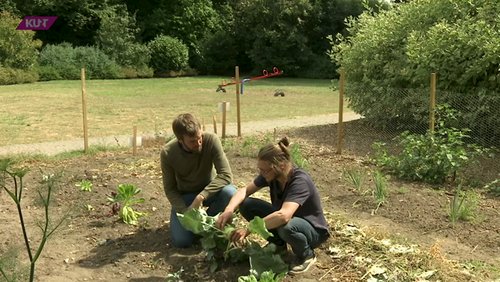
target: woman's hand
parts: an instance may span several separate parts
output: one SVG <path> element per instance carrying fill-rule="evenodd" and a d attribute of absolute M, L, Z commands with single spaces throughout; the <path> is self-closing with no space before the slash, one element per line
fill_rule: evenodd
<path fill-rule="evenodd" d="M 231 223 L 232 222 L 233 212 L 231 211 L 224 211 L 224 212 L 220 214 L 216 222 L 216 227 L 220 229 L 223 229 L 227 223 Z"/>
<path fill-rule="evenodd" d="M 231 241 L 236 243 L 240 242 L 240 243 L 250 234 L 250 230 L 249 232 L 248 229 L 243 228 L 239 228 L 234 231 L 233 232 L 231 236 Z"/>

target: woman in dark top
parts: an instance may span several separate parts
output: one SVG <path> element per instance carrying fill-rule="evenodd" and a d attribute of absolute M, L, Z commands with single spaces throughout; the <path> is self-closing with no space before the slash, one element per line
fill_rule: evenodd
<path fill-rule="evenodd" d="M 249 221 L 258 216 L 264 219 L 266 227 L 274 236 L 268 238 L 269 242 L 276 244 L 278 248 L 286 248 L 287 242 L 298 259 L 291 267 L 290 273 L 295 274 L 307 271 L 316 260 L 314 249 L 329 237 L 328 225 L 324 216 L 318 191 L 309 175 L 303 170 L 294 166 L 288 149 L 289 141 L 285 136 L 277 145 L 270 144 L 263 147 L 259 151 L 257 164 L 260 174 L 244 188 L 239 189 L 218 219 L 217 224 L 221 229 L 226 223 L 231 221 L 235 209 L 239 207 L 240 212 L 245 219 Z M 258 199 L 249 196 L 264 187 L 270 187 L 271 203 Z M 238 229 L 232 233 L 232 241 L 243 240 L 249 233 L 247 229 Z"/>

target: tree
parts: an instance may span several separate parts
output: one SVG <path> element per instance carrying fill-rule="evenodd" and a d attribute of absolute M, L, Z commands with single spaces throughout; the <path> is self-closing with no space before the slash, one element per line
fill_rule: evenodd
<path fill-rule="evenodd" d="M 294 75 L 298 75 L 303 68 L 306 67 L 311 58 L 312 54 L 306 34 L 305 27 L 305 20 L 312 8 L 308 0 L 273 1 L 269 0 L 240 0 L 235 8 L 235 29 L 240 48 L 247 54 L 256 69 L 268 69 L 276 66 L 286 71 L 287 74 Z"/>
<path fill-rule="evenodd" d="M 41 46 L 41 42 L 34 39 L 34 32 L 30 31 L 20 31 L 16 29 L 21 19 L 14 16 L 7 12 L 0 12 L 0 84 L 10 84 L 28 82 L 32 82 L 37 80 L 36 70 L 37 62 L 38 50 Z"/>
<path fill-rule="evenodd" d="M 100 20 L 97 12 L 105 9 L 109 5 L 110 1 L 92 0 L 46 0 L 42 1 L 36 0 L 13 0 L 22 15 L 49 15 L 58 16 L 58 18 L 50 30 L 36 33 L 36 38 L 41 40 L 45 44 L 56 44 L 64 42 L 68 42 L 76 46 L 82 46 L 93 45 L 96 33 L 100 25 Z"/>
<path fill-rule="evenodd" d="M 135 13 L 141 30 L 140 34 L 144 42 L 150 41 L 161 34 L 177 38 L 183 42 L 188 47 L 192 62 L 198 59 L 199 51 L 199 41 L 203 39 L 206 35 L 210 34 L 220 29 L 221 19 L 219 15 L 213 7 L 211 0 L 150 0 L 146 1 L 128 0 L 126 2 L 130 12 Z"/>
<path fill-rule="evenodd" d="M 5 0 L 1 2 L 0 3 L 0 12 L 7 12 L 14 15 L 18 15 L 19 14 L 19 10 L 18 10 L 14 1 L 12 0 Z"/>
<path fill-rule="evenodd" d="M 138 69 L 145 68 L 149 64 L 150 56 L 149 48 L 137 42 L 136 37 L 138 30 L 135 25 L 135 18 L 129 15 L 124 5 L 117 5 L 104 9 L 106 10 L 99 11 L 100 25 L 96 35 L 96 43 L 110 58 L 116 61 L 119 65 Z"/>

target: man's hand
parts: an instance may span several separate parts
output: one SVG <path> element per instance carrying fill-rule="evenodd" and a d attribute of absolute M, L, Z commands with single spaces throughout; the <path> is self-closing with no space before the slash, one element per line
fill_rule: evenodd
<path fill-rule="evenodd" d="M 231 236 L 231 241 L 236 243 L 240 242 L 240 243 L 250 234 L 250 230 L 249 232 L 248 229 L 243 228 L 239 228 L 234 231 L 233 232 Z"/>
<path fill-rule="evenodd" d="M 195 198 L 191 204 L 187 209 L 196 209 L 200 208 L 203 204 L 203 201 L 206 199 L 200 194 L 198 194 Z"/>
<path fill-rule="evenodd" d="M 227 223 L 231 223 L 232 221 L 233 211 L 224 211 L 224 212 L 220 214 L 216 222 L 216 227 L 220 229 L 223 229 Z"/>

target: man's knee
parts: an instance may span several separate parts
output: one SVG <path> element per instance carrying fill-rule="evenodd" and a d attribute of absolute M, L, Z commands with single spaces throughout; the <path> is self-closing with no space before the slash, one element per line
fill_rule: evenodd
<path fill-rule="evenodd" d="M 177 248 L 188 248 L 192 246 L 193 242 L 193 237 L 191 236 L 182 236 L 178 234 L 173 234 L 173 232 L 171 237 L 172 241 L 172 245 Z"/>
<path fill-rule="evenodd" d="M 221 197 L 223 198 L 225 202 L 230 203 L 229 202 L 232 197 L 236 192 L 236 188 L 234 185 L 230 184 L 223 187 L 223 188 L 220 192 L 219 197 Z"/>

